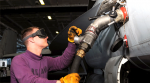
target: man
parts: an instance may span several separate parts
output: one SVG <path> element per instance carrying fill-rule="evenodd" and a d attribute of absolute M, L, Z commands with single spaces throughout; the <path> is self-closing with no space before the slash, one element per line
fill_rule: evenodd
<path fill-rule="evenodd" d="M 80 79 L 80 76 L 76 73 L 72 73 L 67 75 L 59 80 L 49 80 L 47 79 L 48 71 L 61 70 L 67 67 L 72 61 L 73 57 L 75 53 L 76 45 L 72 42 L 74 42 L 74 39 L 73 39 L 76 34 L 79 35 L 82 33 L 82 30 L 74 26 L 71 26 L 68 32 L 68 41 L 71 41 L 68 43 L 68 47 L 67 47 L 62 55 L 63 56 L 61 56 L 54 58 L 47 56 L 43 56 L 41 55 L 42 49 L 48 46 L 47 40 L 48 38 L 49 37 L 45 34 L 44 29 L 40 29 L 37 27 L 30 27 L 22 31 L 22 39 L 27 49 L 26 52 L 21 54 L 14 57 L 11 64 L 11 83 L 79 83 Z"/>

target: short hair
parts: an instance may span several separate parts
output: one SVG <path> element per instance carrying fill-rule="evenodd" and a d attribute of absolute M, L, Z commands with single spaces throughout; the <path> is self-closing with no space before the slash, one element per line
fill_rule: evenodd
<path fill-rule="evenodd" d="M 39 27 L 33 26 L 34 27 L 29 27 L 21 31 L 21 38 L 23 41 L 23 37 L 24 38 L 30 34 L 31 34 L 31 33 L 34 28 L 41 29 Z M 25 40 L 24 45 L 27 45 L 27 41 L 26 42 Z"/>

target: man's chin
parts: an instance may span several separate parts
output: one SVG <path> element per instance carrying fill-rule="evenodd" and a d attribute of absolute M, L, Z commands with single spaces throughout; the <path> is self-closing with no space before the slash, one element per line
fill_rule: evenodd
<path fill-rule="evenodd" d="M 48 47 L 48 43 L 45 47 L 45 48 Z"/>
<path fill-rule="evenodd" d="M 49 46 L 47 45 L 42 46 L 43 49 Z"/>

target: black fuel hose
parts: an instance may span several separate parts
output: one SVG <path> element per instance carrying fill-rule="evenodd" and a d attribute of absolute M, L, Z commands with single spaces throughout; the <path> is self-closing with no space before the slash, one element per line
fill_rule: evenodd
<path fill-rule="evenodd" d="M 77 73 L 80 65 L 80 63 L 82 59 L 80 56 L 76 55 L 71 68 L 70 73 Z"/>

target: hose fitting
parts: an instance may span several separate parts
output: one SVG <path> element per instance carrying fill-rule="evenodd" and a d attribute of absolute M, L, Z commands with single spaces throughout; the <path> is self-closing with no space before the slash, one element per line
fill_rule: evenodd
<path fill-rule="evenodd" d="M 82 59 L 85 55 L 85 51 L 81 49 L 77 50 L 77 51 L 76 55 L 81 57 Z"/>

